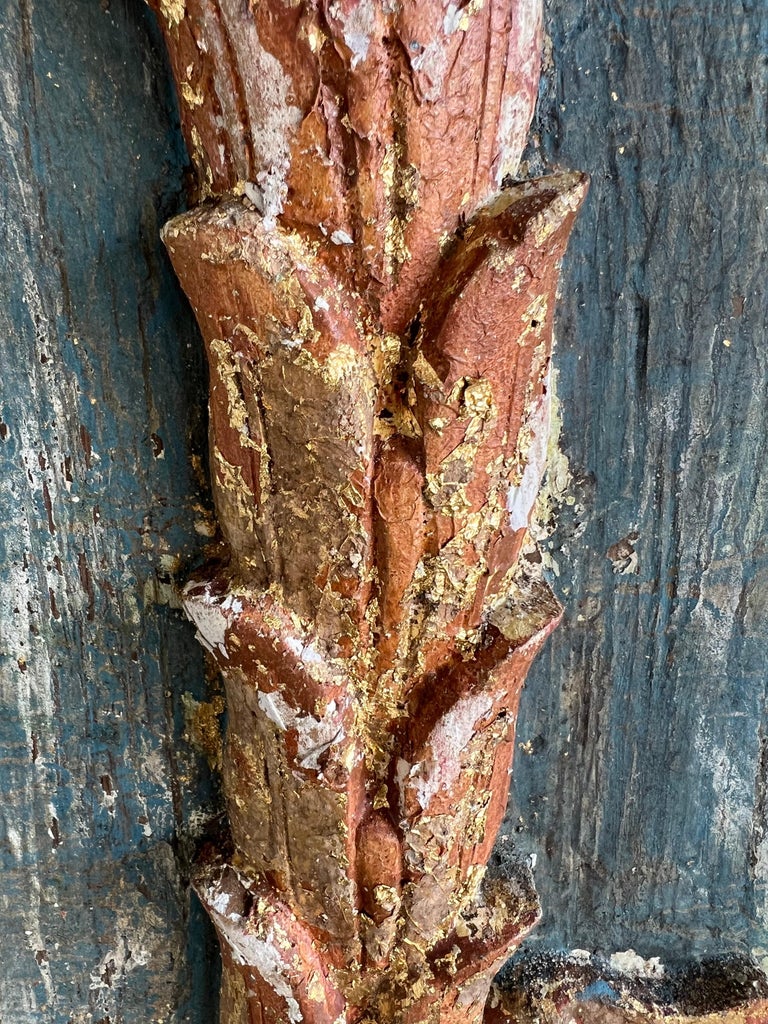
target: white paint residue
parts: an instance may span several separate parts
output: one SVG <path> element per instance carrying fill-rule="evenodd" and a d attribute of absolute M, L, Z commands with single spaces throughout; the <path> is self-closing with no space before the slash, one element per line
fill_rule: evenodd
<path fill-rule="evenodd" d="M 182 930 L 169 926 L 167 914 L 160 914 L 161 904 L 137 891 L 133 883 L 124 878 L 120 886 L 112 889 L 111 907 L 97 908 L 99 929 L 102 939 L 100 949 L 103 953 L 84 976 L 92 995 L 87 1001 L 92 1011 L 91 1021 L 107 1017 L 115 1021 L 120 1017 L 124 993 L 131 985 L 130 975 L 151 964 L 156 977 L 171 976 L 182 952 L 184 936 Z M 170 846 L 161 841 L 154 846 L 143 863 L 148 885 L 155 877 L 159 892 L 166 891 L 164 886 L 171 885 L 178 899 L 182 896 Z M 79 906 L 69 912 L 81 913 Z"/>
<path fill-rule="evenodd" d="M 259 705 L 270 720 L 284 732 L 293 727 L 298 714 L 296 710 L 289 705 L 279 693 L 275 692 L 266 693 L 259 690 L 258 699 Z"/>
<path fill-rule="evenodd" d="M 501 155 L 496 175 L 497 185 L 501 185 L 503 178 L 508 174 L 513 176 L 517 173 L 522 147 L 521 143 L 527 136 L 532 110 L 528 97 L 522 93 L 516 92 L 505 96 L 502 102 L 498 131 L 498 139 Z"/>
<path fill-rule="evenodd" d="M 242 601 L 233 594 L 229 593 L 222 603 L 221 607 L 226 611 L 230 611 L 233 615 L 237 615 L 241 613 L 243 608 Z"/>
<path fill-rule="evenodd" d="M 705 657 L 709 673 L 719 671 L 725 675 L 728 670 L 728 656 L 729 642 L 736 627 L 735 619 L 741 598 L 743 583 L 743 565 L 738 557 L 717 562 L 715 569 L 707 568 L 702 575 L 699 584 L 699 594 L 696 605 L 691 613 L 691 625 L 696 632 L 699 650 Z"/>
<path fill-rule="evenodd" d="M 320 767 L 318 759 L 329 747 L 343 739 L 345 734 L 340 724 L 339 708 L 334 700 L 327 705 L 322 718 L 318 719 L 310 715 L 305 715 L 289 705 L 278 692 L 265 693 L 259 690 L 258 697 L 259 705 L 269 719 L 283 731 L 295 730 L 297 734 L 297 757 L 299 765 L 304 768 L 319 771 Z"/>
<path fill-rule="evenodd" d="M 284 642 L 286 647 L 301 660 L 306 663 L 317 664 L 322 663 L 322 658 L 318 651 L 310 644 L 304 644 L 298 637 L 287 637 Z"/>
<path fill-rule="evenodd" d="M 449 790 L 461 770 L 461 755 L 473 736 L 477 722 L 492 709 L 493 702 L 489 693 L 461 698 L 439 721 L 430 736 L 431 756 L 410 769 L 408 780 L 411 787 L 415 790 L 420 806 L 425 809 L 439 790 Z"/>
<path fill-rule="evenodd" d="M 474 1012 L 470 1017 L 469 1010 L 472 1006 L 478 1009 L 485 1006 L 488 997 L 489 979 L 484 974 L 480 974 L 474 981 L 463 983 L 460 989 L 458 997 L 456 1001 L 456 1005 L 465 1009 L 468 1019 L 476 1019 Z"/>
<path fill-rule="evenodd" d="M 535 103 L 535 90 L 530 98 L 518 83 L 536 78 L 535 71 L 539 56 L 542 10 L 543 5 L 536 0 L 529 0 L 516 6 L 519 20 L 513 37 L 517 52 L 510 55 L 507 66 L 514 67 L 516 73 L 512 81 L 516 86 L 503 97 L 497 137 L 499 152 L 499 158 L 496 170 L 497 185 L 501 185 L 503 178 L 508 174 L 515 176 L 518 170 L 521 156 L 526 143 Z"/>
<path fill-rule="evenodd" d="M 166 789 L 168 784 L 168 769 L 165 751 L 160 744 L 160 738 L 147 732 L 140 738 L 138 760 L 142 776 L 151 780 L 157 786 L 162 789 Z M 140 798 L 143 810 L 147 813 L 147 803 L 145 798 Z"/>
<path fill-rule="evenodd" d="M 316 771 L 320 771 L 319 757 L 335 743 L 340 742 L 344 737 L 344 732 L 338 722 L 336 702 L 330 702 L 322 719 L 320 720 L 307 716 L 299 723 L 299 735 L 298 750 L 299 764 L 304 768 Z"/>
<path fill-rule="evenodd" d="M 412 69 L 420 75 L 419 86 L 424 98 L 429 102 L 434 102 L 442 98 L 445 76 L 448 69 L 448 55 L 446 43 L 442 40 L 433 40 L 421 48 L 420 52 L 414 56 L 409 52 L 409 59 Z"/>
<path fill-rule="evenodd" d="M 711 812 L 713 834 L 731 858 L 742 855 L 745 834 L 749 835 L 753 827 L 754 777 L 749 771 L 740 748 L 738 721 L 731 723 L 727 716 L 712 717 L 711 713 L 701 711 L 693 738 L 693 744 L 703 773 L 710 776 L 715 802 Z M 690 617 L 688 632 L 695 640 L 702 669 L 708 678 L 728 679 L 730 668 L 729 661 L 730 639 L 738 630 L 737 615 L 743 587 L 743 565 L 740 557 L 731 557 L 706 569 L 699 580 L 700 594 Z"/>
<path fill-rule="evenodd" d="M 56 988 L 54 983 L 47 953 L 42 957 L 37 954 L 41 951 L 46 951 L 47 943 L 44 941 L 40 917 L 40 898 L 42 894 L 39 880 L 35 879 L 31 883 L 36 896 L 26 908 L 22 909 L 22 918 L 24 926 L 24 933 L 29 949 L 34 955 L 43 983 L 48 1004 L 52 1007 L 57 1006 Z"/>
<path fill-rule="evenodd" d="M 757 830 L 756 857 L 756 861 L 754 869 L 754 876 L 759 879 L 765 879 L 768 875 L 768 831 Z M 761 900 L 756 909 L 756 917 L 758 922 L 764 930 L 768 927 L 768 906 Z M 755 947 L 752 951 L 756 959 L 760 960 L 763 970 L 768 974 L 768 949 L 761 947 Z"/>
<path fill-rule="evenodd" d="M 645 960 L 632 949 L 615 953 L 610 957 L 610 967 L 615 971 L 634 976 L 649 978 L 662 978 L 665 974 L 665 969 L 659 958 L 655 957 Z"/>
<path fill-rule="evenodd" d="M 235 926 L 226 918 L 219 917 L 219 923 L 236 960 L 255 969 L 274 992 L 285 1000 L 288 1020 L 292 1024 L 299 1024 L 303 1019 L 299 1005 L 294 995 L 290 980 L 289 969 L 279 952 L 279 937 L 274 928 L 269 928 L 263 940 L 245 932 L 239 923 Z"/>
<path fill-rule="evenodd" d="M 450 35 L 457 31 L 461 28 L 466 29 L 468 23 L 468 19 L 465 12 L 460 9 L 454 2 L 448 4 L 443 21 L 443 30 L 446 35 Z"/>
<path fill-rule="evenodd" d="M 269 166 L 257 174 L 257 181 L 261 191 L 261 205 L 255 204 L 262 214 L 264 219 L 264 227 L 271 232 L 276 226 L 277 218 L 282 211 L 284 202 L 287 195 L 287 178 L 290 165 L 286 159 L 279 164 Z"/>
<path fill-rule="evenodd" d="M 546 467 L 550 421 L 550 396 L 549 378 L 547 378 L 545 394 L 541 397 L 531 415 L 529 423 L 532 439 L 527 454 L 527 460 L 519 485 L 509 488 L 507 499 L 507 509 L 510 519 L 510 529 L 515 530 L 527 527 L 530 515 L 538 495 L 543 474 Z"/>
<path fill-rule="evenodd" d="M 212 901 L 212 907 L 215 912 L 219 914 L 226 915 L 229 909 L 230 897 L 229 893 L 220 891 Z"/>
<path fill-rule="evenodd" d="M 376 30 L 376 18 L 374 6 L 372 0 L 360 0 L 350 12 L 343 11 L 338 3 L 332 4 L 329 8 L 329 12 L 332 18 L 340 22 L 345 43 L 352 53 L 351 64 L 352 70 L 367 57 L 371 40 Z"/>
<path fill-rule="evenodd" d="M 261 44 L 255 20 L 243 18 L 241 0 L 220 0 L 217 14 L 206 13 L 206 17 L 221 18 L 227 31 L 222 33 L 218 24 L 205 34 L 216 51 L 213 55 L 215 94 L 224 107 L 225 122 L 232 125 L 242 122 L 229 80 L 231 56 L 226 50 L 225 41 L 227 34 L 240 36 L 237 49 L 248 55 L 248 60 L 239 65 L 238 70 L 245 94 L 251 129 L 247 138 L 230 139 L 230 148 L 238 178 L 250 179 L 252 169 L 248 155 L 248 144 L 252 145 L 256 169 L 255 182 L 260 191 L 261 210 L 266 228 L 272 230 L 282 210 L 287 193 L 287 179 L 289 174 L 291 144 L 303 118 L 299 108 L 291 104 L 292 83 L 280 62 Z M 259 202 L 249 196 L 258 209 Z"/>
<path fill-rule="evenodd" d="M 257 185 L 252 182 L 245 182 L 243 186 L 243 192 L 246 197 L 256 208 L 259 213 L 264 214 L 264 198 L 260 189 Z"/>
<path fill-rule="evenodd" d="M 284 644 L 302 663 L 309 677 L 318 683 L 334 683 L 337 678 L 333 665 L 328 663 L 326 659 L 318 649 L 310 642 L 305 643 L 300 637 L 291 636 L 284 638 Z"/>
<path fill-rule="evenodd" d="M 58 663 L 77 652 L 67 650 L 73 622 L 81 624 L 76 676 L 90 685 L 90 713 L 107 725 L 125 714 L 119 696 L 93 682 L 117 670 L 97 640 L 104 633 L 102 618 L 119 625 L 127 650 L 140 642 L 135 558 L 99 515 L 94 502 L 109 484 L 108 473 L 80 429 L 91 427 L 97 399 L 85 385 L 94 380 L 93 352 L 87 336 L 64 336 L 59 322 L 67 319 L 62 290 L 42 288 L 39 268 L 34 266 L 40 239 L 28 229 L 40 219 L 39 195 L 25 167 L 17 84 L 9 79 L 0 85 L 0 132 L 8 142 L 4 185 L 12 213 L 4 227 L 7 258 L 14 263 L 25 317 L 11 325 L 8 308 L 0 308 L 0 337 L 22 337 L 31 341 L 25 389 L 7 387 L 2 397 L 2 416 L 10 433 L 2 445 L 8 468 L 0 477 L 0 505 L 5 511 L 3 601 L 0 610 L 0 703 L 18 735 L 19 782 L 5 793 L 3 818 L 10 856 L 29 862 L 52 855 L 44 832 L 54 816 L 66 825 L 70 841 L 86 850 L 93 845 L 94 822 L 78 794 L 88 792 L 94 765 L 60 749 L 62 713 L 53 695 Z M 22 890 L 7 889 L 1 905 L 19 939 L 15 954 L 29 965 L 29 984 L 20 986 L 10 978 L 0 978 L 0 988 L 19 1012 L 13 1019 L 43 1020 L 62 1017 L 80 1022 L 119 1017 L 125 989 L 121 975 L 113 975 L 114 986 L 75 998 L 64 983 L 69 951 L 56 941 L 56 928 L 66 917 L 69 930 L 97 927 L 102 944 L 76 981 L 102 983 L 103 952 L 107 950 L 124 974 L 152 957 L 159 977 L 171 977 L 181 957 L 182 931 L 160 918 L 147 898 L 106 864 L 93 863 L 107 898 L 91 909 L 54 877 L 45 887 L 30 873 Z M 133 787 L 140 787 L 141 757 L 129 750 L 122 766 Z M 118 589 L 111 601 L 101 599 L 97 582 L 105 565 Z M 170 868 L 159 891 L 166 893 L 179 882 L 169 847 Z M 160 791 L 153 796 L 169 807 L 167 757 Z M 148 721 L 138 687 L 136 691 L 136 729 Z M 145 552 L 161 543 L 149 527 L 144 535 Z M 130 936 L 131 953 L 118 945 L 120 935 Z M 65 758 L 69 774 L 51 770 Z M 95 592 L 84 582 L 85 569 L 91 575 Z M 146 854 L 156 864 L 157 843 Z"/>
<path fill-rule="evenodd" d="M 709 717 L 703 714 L 699 718 L 694 744 L 701 768 L 706 773 L 710 775 L 715 802 L 712 812 L 712 828 L 717 841 L 727 850 L 730 856 L 737 856 L 742 850 L 745 836 L 750 834 L 753 827 L 753 783 L 728 741 L 728 735 L 716 734 Z"/>
<path fill-rule="evenodd" d="M 247 957 L 240 961 L 254 968 L 259 972 L 266 983 L 271 986 L 274 991 L 286 1001 L 288 1019 L 293 1024 L 300 1024 L 303 1018 L 299 1006 L 287 977 L 287 968 L 275 947 L 274 940 L 271 935 L 264 941 L 249 937 L 247 941 Z M 241 955 L 238 949 L 236 954 Z"/>
<path fill-rule="evenodd" d="M 108 793 L 102 789 L 101 798 L 106 809 L 110 815 L 114 815 L 115 811 L 115 806 L 119 793 L 117 789 L 114 788 Z"/>
<path fill-rule="evenodd" d="M 18 861 L 22 860 L 24 853 L 24 846 L 21 834 L 16 828 L 6 821 L 5 824 L 6 839 L 13 855 Z"/>
<path fill-rule="evenodd" d="M 53 567 L 62 550 L 60 536 L 37 529 L 36 517 L 43 517 L 46 487 L 55 529 L 69 534 L 72 521 L 58 521 L 67 503 L 60 502 L 60 491 L 71 489 L 83 464 L 79 453 L 73 458 L 71 472 L 64 472 L 63 461 L 55 452 L 78 449 L 76 420 L 82 401 L 75 374 L 63 372 L 56 375 L 56 386 L 48 389 L 37 373 L 30 373 L 28 393 L 4 394 L 3 416 L 8 422 L 17 451 L 14 468 L 0 476 L 0 506 L 12 512 L 5 524 L 6 553 L 2 608 L 0 612 L 0 653 L 9 658 L 7 671 L 0 673 L 0 702 L 16 709 L 21 722 L 32 732 L 31 722 L 56 721 L 51 683 L 54 675 L 50 661 L 50 648 L 40 627 L 53 615 L 49 600 L 40 598 L 49 591 L 59 608 L 78 618 L 85 612 L 90 599 L 78 576 L 77 563 L 65 565 L 63 574 Z M 23 300 L 28 316 L 28 329 L 35 339 L 35 349 L 55 362 L 60 358 L 55 349 L 57 333 L 51 322 L 52 316 L 63 312 L 60 298 L 56 306 L 43 302 L 34 271 L 28 260 L 28 243 L 10 219 L 6 249 L 10 260 L 17 253 Z M 42 426 L 28 410 L 50 407 L 51 423 L 73 424 L 71 437 L 56 438 L 49 448 L 40 431 Z M 7 185 L 18 189 L 20 208 L 28 213 L 20 222 L 32 223 L 40 216 L 34 191 L 11 172 Z M 4 314 L 0 315 L 0 332 L 9 338 L 20 329 Z M 26 553 L 36 551 L 37 570 L 25 567 Z M 71 493 L 69 501 L 74 504 L 79 496 Z M 99 486 L 95 466 L 93 486 Z M 14 90 L 5 90 L 5 97 L 14 96 Z M 13 139 L 16 133 L 15 126 L 7 137 Z M 33 517 L 26 514 L 30 508 L 36 509 Z M 3 132 L 11 126 L 3 119 Z M 33 806 L 35 795 L 27 806 Z"/>
<path fill-rule="evenodd" d="M 768 974 L 768 949 L 762 946 L 753 946 L 750 951 L 752 956 L 758 963 L 764 974 Z M 764 919 L 764 915 L 761 915 L 761 920 Z"/>
<path fill-rule="evenodd" d="M 191 600 L 184 600 L 184 607 L 185 611 L 197 627 L 199 638 L 206 648 L 213 653 L 219 652 L 228 659 L 225 643 L 226 630 L 228 626 L 228 619 L 222 612 L 219 606 Z"/>
<path fill-rule="evenodd" d="M 225 643 L 227 629 L 233 620 L 242 610 L 242 602 L 233 595 L 229 593 L 223 601 L 213 598 L 207 590 L 199 594 L 196 583 L 185 588 L 183 595 L 183 605 L 184 609 L 197 628 L 199 638 L 206 648 L 214 654 L 218 652 L 225 658 L 229 658 Z"/>

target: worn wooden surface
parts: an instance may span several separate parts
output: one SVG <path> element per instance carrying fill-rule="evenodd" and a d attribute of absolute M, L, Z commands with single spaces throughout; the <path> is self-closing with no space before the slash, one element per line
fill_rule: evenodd
<path fill-rule="evenodd" d="M 221 761 L 231 835 L 203 858 L 196 888 L 220 935 L 224 968 L 221 1024 L 245 1024 L 245 1019 L 463 1024 L 482 1021 L 492 978 L 538 919 L 530 889 L 484 873 L 507 802 L 517 700 L 527 668 L 559 618 L 528 531 L 549 435 L 549 347 L 559 264 L 587 183 L 577 172 L 512 183 L 534 111 L 541 49 L 541 0 L 494 0 L 451 13 L 441 0 L 405 0 L 391 7 L 358 0 L 337 4 L 190 0 L 184 6 L 153 3 L 169 50 L 202 204 L 165 225 L 162 238 L 200 326 L 210 363 L 211 479 L 223 547 L 184 592 L 184 605 L 224 677 L 228 720 Z"/>
<path fill-rule="evenodd" d="M 556 71 L 543 98 L 542 149 L 547 159 L 593 173 L 590 198 L 571 244 L 560 314 L 559 385 L 577 506 L 563 511 L 554 544 L 567 616 L 525 692 L 509 830 L 537 857 L 537 882 L 546 909 L 539 944 L 626 949 L 666 958 L 733 949 L 765 955 L 766 864 L 763 769 L 766 655 L 766 484 L 762 469 L 766 406 L 764 250 L 768 247 L 765 112 L 768 13 L 762 3 L 553 2 L 549 6 Z M 179 138 L 148 12 L 139 0 L 4 0 L 0 5 L 3 300 L 0 312 L 1 616 L 0 1021 L 21 1024 L 212 1022 L 211 979 L 199 920 L 192 929 L 195 972 L 188 969 L 186 904 L 172 840 L 176 826 L 210 801 L 181 735 L 181 693 L 203 696 L 202 667 L 189 627 L 164 603 L 170 555 L 190 559 L 198 543 L 196 482 L 189 468 L 202 392 L 201 351 L 157 243 L 159 223 L 176 211 L 182 189 Z M 632 563 L 613 545 L 635 532 L 639 574 L 614 572 Z"/>
<path fill-rule="evenodd" d="M 555 68 L 541 104 L 541 151 L 547 161 L 583 168 L 593 176 L 590 195 L 570 246 L 559 313 L 559 389 L 575 505 L 563 509 L 552 552 L 567 610 L 564 623 L 536 666 L 523 701 L 519 740 L 530 756 L 517 759 L 508 827 L 537 859 L 536 877 L 545 912 L 537 943 L 611 952 L 628 948 L 669 959 L 731 950 L 766 957 L 768 853 L 766 830 L 766 691 L 768 604 L 766 435 L 768 430 L 765 253 L 768 243 L 765 112 L 768 9 L 762 2 L 588 2 L 552 0 L 548 14 Z"/>
<path fill-rule="evenodd" d="M 158 241 L 159 225 L 180 207 L 184 155 L 174 128 L 173 101 L 151 15 L 137 2 L 4 2 L 0 6 L 0 179 L 3 191 L 0 326 L 0 780 L 0 1019 L 6 1024 L 141 1024 L 172 1021 L 211 1022 L 215 985 L 203 922 L 184 889 L 185 837 L 211 798 L 199 761 L 184 740 L 183 693 L 200 698 L 204 692 L 202 662 L 191 628 L 172 604 L 172 582 L 204 540 L 194 526 L 206 529 L 192 459 L 204 446 L 202 353 L 190 318 Z"/>

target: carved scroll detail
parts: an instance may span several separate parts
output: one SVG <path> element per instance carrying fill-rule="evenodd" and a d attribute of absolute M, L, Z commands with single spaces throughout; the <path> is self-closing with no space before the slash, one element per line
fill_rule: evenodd
<path fill-rule="evenodd" d="M 550 347 L 558 266 L 587 184 L 577 173 L 513 183 L 538 83 L 541 13 L 535 0 L 484 3 L 245 0 L 157 0 L 158 11 L 179 87 L 183 122 L 204 202 L 166 225 L 164 242 L 200 325 L 210 362 L 211 472 L 225 555 L 185 588 L 185 607 L 224 678 L 229 716 L 222 769 L 232 846 L 211 846 L 203 857 L 197 889 L 218 930 L 225 966 L 221 1019 L 226 1022 L 480 1022 L 493 974 L 538 918 L 534 896 L 484 870 L 506 805 L 518 698 L 529 665 L 561 612 L 539 573 L 528 527 L 547 449 Z"/>

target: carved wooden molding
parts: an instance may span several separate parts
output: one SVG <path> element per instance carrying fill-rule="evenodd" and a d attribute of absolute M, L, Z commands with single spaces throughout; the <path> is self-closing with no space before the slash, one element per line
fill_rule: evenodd
<path fill-rule="evenodd" d="M 528 526 L 547 452 L 550 345 L 558 266 L 587 184 L 578 173 L 514 182 L 538 87 L 542 18 L 539 0 L 335 0 L 152 0 L 168 45 L 180 98 L 183 128 L 196 170 L 199 206 L 167 224 L 163 240 L 200 323 L 210 363 L 211 471 L 225 554 L 185 590 L 185 606 L 224 677 L 229 715 L 222 770 L 232 840 L 206 850 L 196 887 L 219 933 L 224 962 L 222 1022 L 469 1022 L 482 1020 L 492 976 L 538 919 L 533 890 L 484 871 L 506 805 L 518 698 L 529 664 L 558 619 L 560 609 L 539 573 Z"/>

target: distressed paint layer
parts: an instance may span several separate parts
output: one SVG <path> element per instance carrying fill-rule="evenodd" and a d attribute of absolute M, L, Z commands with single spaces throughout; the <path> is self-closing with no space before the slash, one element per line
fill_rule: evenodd
<path fill-rule="evenodd" d="M 182 19 L 164 17 L 160 0 L 150 0 L 160 16 L 180 92 L 182 122 L 203 195 L 233 192 L 249 197 L 271 228 L 276 218 L 316 239 L 329 238 L 337 251 L 327 256 L 348 266 L 358 264 L 358 283 L 380 303 L 385 329 L 401 333 L 409 323 L 439 262 L 439 244 L 518 168 L 536 98 L 542 38 L 540 0 L 488 0 L 459 7 L 436 0 L 390 4 L 359 0 L 286 5 L 187 0 Z"/>
<path fill-rule="evenodd" d="M 209 1021 L 216 970 L 189 966 L 189 956 L 206 961 L 211 951 L 199 910 L 190 914 L 184 848 L 192 814 L 208 816 L 215 807 L 205 769 L 181 739 L 180 690 L 204 692 L 203 666 L 188 624 L 168 602 L 175 575 L 200 546 L 193 525 L 203 505 L 190 460 L 205 439 L 196 399 L 204 374 L 197 351 L 177 329 L 195 333 L 157 239 L 159 224 L 175 211 L 185 160 L 172 124 L 173 103 L 151 16 L 139 6 L 67 2 L 5 5 L 0 51 L 0 178 L 3 182 L 0 330 L 0 600 L 0 874 L 0 1019 L 18 1024 L 71 1024 Z"/>
<path fill-rule="evenodd" d="M 540 8 L 535 2 L 470 4 L 457 17 L 440 4 L 381 6 L 362 0 L 288 8 L 274 2 L 238 8 L 188 0 L 186 18 L 167 32 L 203 194 L 225 194 L 169 222 L 162 236 L 204 334 L 211 372 L 211 460 L 214 495 L 225 544 L 218 561 L 187 586 L 184 604 L 225 679 L 229 723 L 221 762 L 233 850 L 206 852 L 197 886 L 219 932 L 225 966 L 223 1021 L 242 1024 L 248 1013 L 298 1020 L 481 1021 L 491 976 L 537 918 L 529 893 L 484 872 L 506 802 L 518 697 L 529 664 L 560 615 L 537 569 L 527 529 L 546 451 L 549 366 L 557 269 L 587 182 L 575 173 L 515 184 L 510 177 L 527 130 L 538 71 Z M 254 184 L 271 120 L 284 118 L 283 139 L 290 152 L 281 209 L 269 211 Z M 287 99 L 249 95 L 248 80 L 265 47 L 277 57 L 303 119 L 297 133 Z M 228 77 L 226 99 L 215 88 L 191 91 L 184 74 Z M 307 996 L 321 964 L 318 999 Z M 231 42 L 224 56 L 217 41 L 223 32 Z"/>
<path fill-rule="evenodd" d="M 563 625 L 530 677 L 518 733 L 526 768 L 515 775 L 508 828 L 525 852 L 537 856 L 536 883 L 548 912 L 532 942 L 557 949 L 576 946 L 606 953 L 631 947 L 644 957 L 751 956 L 768 966 L 768 861 L 766 857 L 766 535 L 768 488 L 763 451 L 768 429 L 768 365 L 765 352 L 767 181 L 756 169 L 766 158 L 763 104 L 768 13 L 762 5 L 705 3 L 692 7 L 660 0 L 611 10 L 558 0 L 549 7 L 555 68 L 544 89 L 538 138 L 544 160 L 587 168 L 593 187 L 572 240 L 562 286 L 557 355 L 564 447 L 575 483 L 551 542 L 566 612 Z"/>

